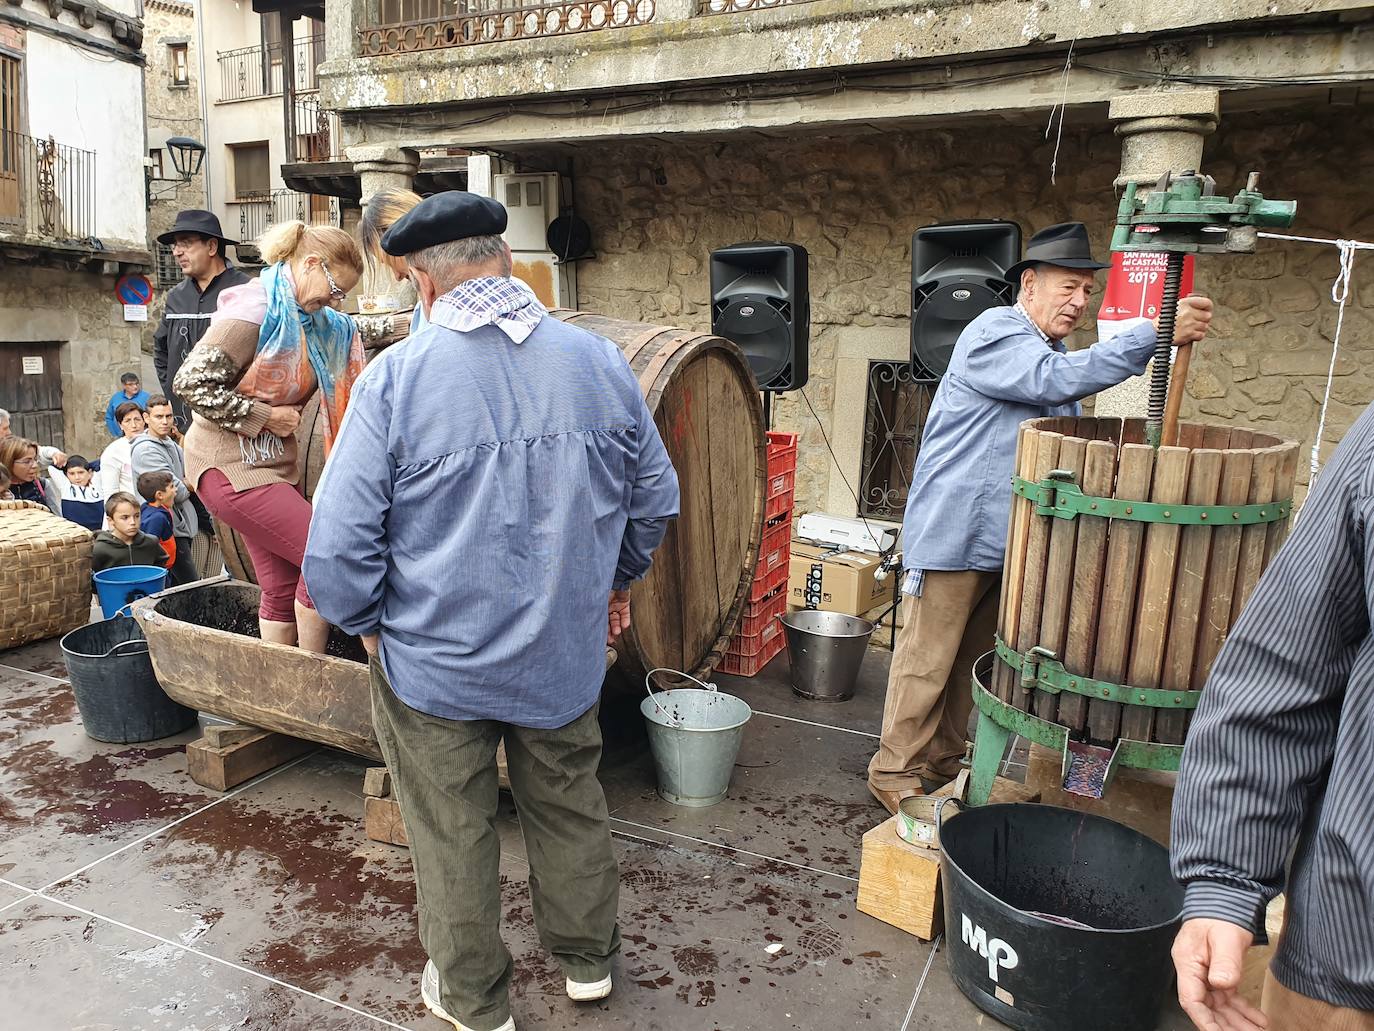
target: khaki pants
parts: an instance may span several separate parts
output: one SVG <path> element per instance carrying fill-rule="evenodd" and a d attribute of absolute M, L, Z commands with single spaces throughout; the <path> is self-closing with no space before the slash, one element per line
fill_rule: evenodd
<path fill-rule="evenodd" d="M 1374 1031 L 1374 1012 L 1357 1010 L 1341 1007 L 1294 992 L 1281 984 L 1270 971 L 1266 971 L 1260 1008 L 1269 1018 L 1269 1031 Z"/>
<path fill-rule="evenodd" d="M 995 633 L 1001 576 L 999 572 L 965 571 L 927 571 L 921 597 L 904 597 L 903 619 L 890 669 L 880 746 L 869 766 L 869 784 L 882 791 L 922 790 L 921 776 L 944 781 L 956 775 L 966 750 L 966 730 L 972 707 L 971 672 L 975 658 L 992 648 Z"/>
<path fill-rule="evenodd" d="M 496 748 L 504 739 L 511 785 L 526 846 L 534 920 L 541 942 L 572 980 L 597 981 L 611 973 L 611 956 L 621 948 L 617 917 L 619 883 L 604 794 L 596 775 L 602 746 L 596 706 L 560 729 L 539 730 L 491 721 L 450 721 L 408 708 L 392 691 L 378 660 L 369 661 L 374 726 L 402 810 L 416 880 L 421 942 L 439 974 L 443 1009 L 475 1031 L 500 1027 L 510 1015 L 508 985 L 513 969 L 512 957 L 501 940 L 500 843 L 494 824 L 498 802 Z"/>

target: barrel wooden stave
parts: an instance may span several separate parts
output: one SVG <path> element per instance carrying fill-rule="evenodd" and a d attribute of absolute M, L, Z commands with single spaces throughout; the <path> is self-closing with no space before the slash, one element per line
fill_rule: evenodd
<path fill-rule="evenodd" d="M 632 589 L 632 626 L 617 645 L 621 671 L 633 678 L 661 665 L 705 678 L 721 659 L 746 603 L 761 545 L 766 477 L 766 448 L 760 396 L 746 360 L 734 344 L 718 336 L 675 328 L 620 320 L 589 313 L 556 310 L 553 316 L 611 340 L 625 353 L 678 474 L 682 498 L 680 516 L 670 524 L 647 577 Z M 316 399 L 304 407 L 297 435 L 302 467 L 300 485 L 306 499 L 311 498 L 324 465 L 324 422 Z M 216 521 L 227 570 L 238 579 L 256 582 L 250 557 L 239 533 Z"/>
<path fill-rule="evenodd" d="M 1226 635 L 1288 529 L 1288 521 L 1242 527 L 1147 524 L 1082 515 L 1070 524 L 1035 514 L 1029 501 L 1014 498 L 1001 607 L 1003 635 L 1021 653 L 1038 644 L 1057 652 L 1069 673 L 1134 686 L 1184 691 L 1201 689 Z M 1067 458 L 1086 494 L 1191 505 L 1263 503 L 1291 498 L 1298 457 L 1295 443 L 1249 429 L 1193 424 L 1179 426 L 1179 447 L 1155 450 L 1145 446 L 1143 420 L 1073 419 L 1059 417 L 1025 422 L 1019 437 L 1017 471 L 1042 477 L 1049 457 L 1041 448 Z M 1110 745 L 1119 737 L 1181 743 L 1191 711 L 1156 709 L 1064 694 L 1058 696 L 1058 721 L 1091 742 Z M 1049 698 L 1011 688 L 1013 679 L 1000 663 L 994 681 L 998 695 L 1045 717 L 1051 710 Z M 1035 634 L 1024 633 L 1035 615 L 1040 619 Z M 1077 525 L 1076 538 L 1063 527 Z"/>

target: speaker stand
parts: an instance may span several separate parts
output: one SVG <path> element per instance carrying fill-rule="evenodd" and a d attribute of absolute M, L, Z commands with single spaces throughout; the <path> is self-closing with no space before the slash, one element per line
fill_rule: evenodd
<path fill-rule="evenodd" d="M 763 419 L 766 431 L 771 430 L 772 405 L 771 400 L 772 392 L 765 389 L 762 393 L 762 403 Z"/>

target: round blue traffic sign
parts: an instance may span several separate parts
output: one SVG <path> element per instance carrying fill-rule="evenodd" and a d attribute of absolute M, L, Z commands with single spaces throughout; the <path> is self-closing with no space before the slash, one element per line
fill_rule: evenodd
<path fill-rule="evenodd" d="M 121 303 L 133 305 L 146 305 L 150 303 L 153 295 L 153 288 L 150 280 L 146 276 L 139 274 L 126 274 L 119 279 L 115 288 L 116 295 Z"/>

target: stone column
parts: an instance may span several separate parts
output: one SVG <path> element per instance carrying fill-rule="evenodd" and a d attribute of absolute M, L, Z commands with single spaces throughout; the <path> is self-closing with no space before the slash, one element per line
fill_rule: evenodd
<path fill-rule="evenodd" d="M 1115 124 L 1115 133 L 1123 140 L 1120 172 L 1113 182 L 1118 190 L 1128 183 L 1154 184 L 1166 170 L 1176 173 L 1201 169 L 1204 139 L 1216 129 L 1219 119 L 1219 90 L 1139 91 L 1112 98 L 1109 107 L 1109 117 Z M 1144 417 L 1147 409 L 1149 372 L 1096 395 L 1095 414 L 1106 417 Z"/>
<path fill-rule="evenodd" d="M 386 189 L 412 189 L 419 162 L 418 153 L 411 149 L 375 144 L 363 144 L 346 147 L 346 155 L 361 178 L 361 206 L 365 207 L 372 197 Z M 415 304 L 414 292 L 408 281 L 397 281 L 387 268 L 379 267 L 365 269 L 359 290 L 362 295 L 393 296 L 403 307 Z"/>

